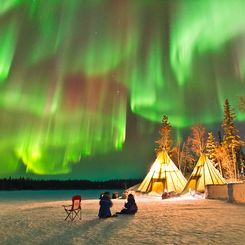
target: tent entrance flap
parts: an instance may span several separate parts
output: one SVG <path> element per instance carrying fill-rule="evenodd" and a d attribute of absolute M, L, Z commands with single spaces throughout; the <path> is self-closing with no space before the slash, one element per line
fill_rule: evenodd
<path fill-rule="evenodd" d="M 165 183 L 165 180 L 163 184 L 163 181 L 156 181 L 154 182 L 153 182 L 152 186 L 152 190 L 150 191 L 155 192 L 161 194 L 163 193 L 166 181 Z"/>

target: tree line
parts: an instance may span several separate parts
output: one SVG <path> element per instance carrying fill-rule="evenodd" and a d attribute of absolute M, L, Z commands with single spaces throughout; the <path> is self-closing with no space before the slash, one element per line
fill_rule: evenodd
<path fill-rule="evenodd" d="M 104 181 L 100 181 L 78 180 L 41 180 L 26 178 L 13 178 L 9 177 L 11 178 L 6 178 L 0 179 L 0 190 L 73 190 L 77 189 L 81 190 L 94 189 L 126 189 L 138 183 L 143 180 L 135 179 L 116 179 Z"/>
<path fill-rule="evenodd" d="M 206 128 L 201 124 L 196 124 L 191 127 L 190 134 L 184 141 L 178 142 L 173 146 L 172 133 L 172 127 L 168 119 L 168 115 L 163 115 L 162 124 L 159 132 L 161 136 L 161 138 L 155 142 L 159 145 L 155 152 L 157 152 L 164 148 L 165 148 L 173 160 L 185 176 L 189 175 L 192 171 L 198 159 L 202 153 L 205 153 L 224 178 L 225 178 L 229 181 L 235 181 L 239 179 L 244 179 L 245 155 L 242 148 L 245 144 L 245 142 L 240 138 L 239 132 L 234 123 L 236 115 L 227 98 L 224 103 L 224 116 L 222 124 L 222 132 L 218 131 L 218 137 L 216 140 L 213 132 L 207 132 Z M 240 110 L 245 112 L 245 97 L 240 99 Z"/>

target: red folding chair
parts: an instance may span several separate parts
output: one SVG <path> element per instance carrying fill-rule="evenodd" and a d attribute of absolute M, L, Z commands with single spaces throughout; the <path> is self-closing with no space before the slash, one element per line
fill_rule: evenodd
<path fill-rule="evenodd" d="M 65 219 L 66 220 L 67 220 L 69 216 L 72 222 L 76 217 L 80 217 L 78 218 L 81 219 L 81 196 L 79 195 L 77 195 L 72 197 L 72 205 L 63 205 L 65 212 L 66 210 L 67 215 Z"/>

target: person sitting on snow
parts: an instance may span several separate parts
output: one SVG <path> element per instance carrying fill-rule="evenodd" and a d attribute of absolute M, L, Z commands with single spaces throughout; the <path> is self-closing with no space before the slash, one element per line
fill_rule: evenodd
<path fill-rule="evenodd" d="M 138 208 L 133 195 L 131 194 L 129 194 L 128 197 L 127 202 L 125 204 L 123 209 L 119 212 L 116 213 L 118 214 L 129 214 L 133 215 L 137 212 Z"/>
<path fill-rule="evenodd" d="M 110 197 L 110 193 L 108 192 L 106 192 L 104 193 L 100 196 L 100 200 L 99 205 L 100 203 L 99 215 L 98 213 L 99 218 L 107 218 L 112 216 L 111 213 L 110 207 L 111 208 L 113 204 Z"/>

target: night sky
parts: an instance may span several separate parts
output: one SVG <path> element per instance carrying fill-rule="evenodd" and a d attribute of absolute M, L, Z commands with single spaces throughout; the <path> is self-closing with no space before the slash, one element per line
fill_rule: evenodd
<path fill-rule="evenodd" d="M 176 139 L 184 139 L 184 135 L 193 124 L 201 123 L 214 132 L 215 136 L 223 118 L 223 101 L 228 98 L 237 115 L 237 125 L 245 137 L 244 126 L 245 114 L 238 111 L 238 96 L 245 96 L 245 0 L 84 0 L 0 0 L 0 160 L 0 177 L 62 178 L 101 179 L 124 178 L 142 178 L 155 158 L 154 141 L 159 138 L 158 132 L 163 114 L 168 115 Z"/>

